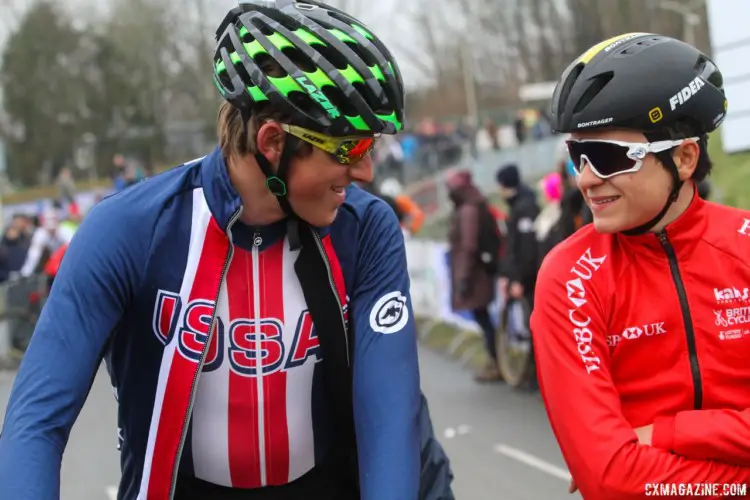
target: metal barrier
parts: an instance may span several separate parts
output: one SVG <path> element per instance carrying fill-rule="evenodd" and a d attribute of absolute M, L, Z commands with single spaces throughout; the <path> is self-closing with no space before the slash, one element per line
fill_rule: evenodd
<path fill-rule="evenodd" d="M 486 194 L 493 192 L 496 188 L 495 174 L 498 168 L 505 164 L 514 163 L 518 166 L 522 176 L 527 181 L 533 181 L 554 170 L 559 159 L 561 144 L 564 139 L 562 136 L 553 136 L 539 141 L 525 143 L 515 148 L 505 150 L 481 152 L 476 158 L 464 157 L 465 165 L 458 165 L 472 171 L 474 182 L 478 188 Z M 437 173 L 432 177 L 408 186 L 407 191 L 409 195 L 423 209 L 427 219 L 439 218 L 449 214 L 452 206 L 449 199 L 445 181 L 448 170 Z"/>
<path fill-rule="evenodd" d="M 19 347 L 13 343 L 27 341 L 33 331 L 33 327 L 44 304 L 47 293 L 47 277 L 43 275 L 35 275 L 27 278 L 6 281 L 0 284 L 0 365 L 8 365 L 19 351 Z M 25 349 L 25 343 L 20 350 Z"/>

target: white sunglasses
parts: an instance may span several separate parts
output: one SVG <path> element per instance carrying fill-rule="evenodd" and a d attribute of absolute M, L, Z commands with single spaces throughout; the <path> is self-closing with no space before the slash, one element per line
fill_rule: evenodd
<path fill-rule="evenodd" d="M 576 172 L 579 176 L 583 170 L 584 162 L 589 165 L 592 172 L 600 179 L 607 179 L 617 175 L 637 172 L 642 168 L 643 162 L 648 154 L 663 152 L 678 146 L 687 141 L 698 141 L 699 137 L 693 137 L 677 140 L 668 140 L 645 143 L 639 143 L 600 139 L 567 140 L 566 144 Z"/>

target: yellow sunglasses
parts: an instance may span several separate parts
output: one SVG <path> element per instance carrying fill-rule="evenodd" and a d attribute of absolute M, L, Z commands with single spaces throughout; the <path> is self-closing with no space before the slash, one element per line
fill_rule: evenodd
<path fill-rule="evenodd" d="M 369 155 L 372 151 L 376 142 L 379 138 L 380 134 L 365 137 L 359 136 L 333 137 L 326 135 L 304 128 L 297 126 L 285 124 L 280 124 L 282 129 L 291 135 L 316 147 L 330 154 L 340 163 L 344 165 L 355 163 Z"/>

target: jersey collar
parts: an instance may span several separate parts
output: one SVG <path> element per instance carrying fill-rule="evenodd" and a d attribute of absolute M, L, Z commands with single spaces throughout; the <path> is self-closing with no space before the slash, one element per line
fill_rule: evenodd
<path fill-rule="evenodd" d="M 669 242 L 673 247 L 678 258 L 688 255 L 705 234 L 707 219 L 705 212 L 706 202 L 699 197 L 696 189 L 690 205 L 685 212 L 674 221 L 666 226 L 665 231 Z M 641 253 L 645 252 L 658 257 L 667 258 L 666 253 L 662 242 L 657 234 L 652 232 L 643 235 L 629 236 L 617 234 L 618 241 L 624 246 L 635 252 Z"/>

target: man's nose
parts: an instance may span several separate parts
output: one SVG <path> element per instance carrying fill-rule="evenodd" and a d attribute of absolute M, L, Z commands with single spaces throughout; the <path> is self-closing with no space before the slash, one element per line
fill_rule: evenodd
<path fill-rule="evenodd" d="M 581 170 L 577 177 L 577 181 L 579 189 L 584 192 L 589 189 L 604 183 L 604 180 L 599 178 L 592 170 L 590 163 L 586 160 L 581 160 Z"/>
<path fill-rule="evenodd" d="M 373 161 L 371 155 L 367 155 L 367 156 L 356 162 L 349 167 L 349 176 L 352 182 L 371 183 L 374 177 Z"/>

